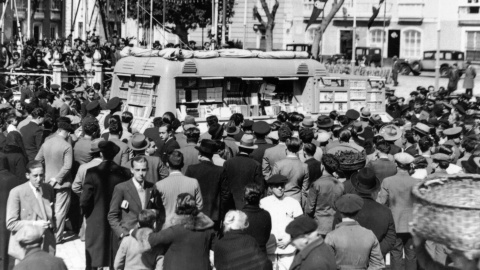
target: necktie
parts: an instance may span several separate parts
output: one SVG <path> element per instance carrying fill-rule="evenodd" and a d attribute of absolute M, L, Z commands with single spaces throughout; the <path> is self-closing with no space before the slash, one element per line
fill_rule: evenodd
<path fill-rule="evenodd" d="M 145 189 L 143 187 L 139 187 L 141 188 L 138 188 L 138 192 L 140 199 L 142 207 L 142 209 L 145 209 Z"/>
<path fill-rule="evenodd" d="M 37 194 L 36 198 L 37 198 L 43 217 L 42 217 L 44 220 L 48 220 L 46 212 L 44 203 L 42 197 L 43 194 L 41 189 L 40 188 L 36 188 Z"/>

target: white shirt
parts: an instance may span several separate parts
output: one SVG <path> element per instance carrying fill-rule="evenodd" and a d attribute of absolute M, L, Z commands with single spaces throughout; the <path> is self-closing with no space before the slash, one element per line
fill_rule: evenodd
<path fill-rule="evenodd" d="M 410 176 L 416 179 L 418 179 L 422 180 L 426 178 L 428 174 L 427 170 L 425 169 L 416 169 L 414 173 Z"/>
<path fill-rule="evenodd" d="M 29 182 L 29 186 L 30 186 L 34 194 L 37 199 L 40 197 L 38 196 L 41 196 L 39 192 L 38 193 L 37 188 L 34 187 L 31 182 Z M 39 188 L 40 190 L 40 187 Z"/>
<path fill-rule="evenodd" d="M 143 205 L 147 203 L 145 200 L 145 196 L 144 181 L 140 184 L 136 179 L 132 178 L 132 180 L 135 186 L 137 192 L 139 196 L 140 200 L 142 204 L 142 210 L 143 209 L 145 209 L 146 205 Z M 143 190 L 143 192 L 140 191 Z"/>
<path fill-rule="evenodd" d="M 296 249 L 291 245 L 289 245 L 284 249 L 277 248 L 275 239 L 281 239 L 290 238 L 290 235 L 285 232 L 287 225 L 297 217 L 303 214 L 301 206 L 299 202 L 293 198 L 284 196 L 282 199 L 278 199 L 275 195 L 271 195 L 262 199 L 259 206 L 270 213 L 272 221 L 272 227 L 271 234 L 276 237 L 271 237 L 267 243 L 267 254 L 290 254 L 294 253 Z"/>
<path fill-rule="evenodd" d="M 461 167 L 457 165 L 453 164 L 450 164 L 448 168 L 446 170 L 447 173 L 451 175 L 461 173 L 463 173 L 463 171 Z"/>

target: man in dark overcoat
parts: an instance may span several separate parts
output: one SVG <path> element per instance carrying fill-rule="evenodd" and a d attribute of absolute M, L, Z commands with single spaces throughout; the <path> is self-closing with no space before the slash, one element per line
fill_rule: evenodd
<path fill-rule="evenodd" d="M 86 250 L 86 265 L 87 269 L 94 267 L 100 267 L 113 266 L 113 262 L 116 254 L 112 254 L 111 240 L 118 238 L 112 236 L 112 232 L 107 217 L 110 207 L 110 202 L 116 185 L 129 179 L 130 173 L 127 169 L 120 166 L 113 162 L 113 159 L 120 149 L 115 143 L 108 141 L 101 141 L 98 146 L 102 154 L 103 160 L 98 166 L 88 169 L 80 199 L 80 205 L 86 218 L 85 246 Z"/>
<path fill-rule="evenodd" d="M 186 176 L 197 179 L 202 194 L 203 202 L 203 207 L 202 212 L 212 219 L 215 223 L 215 229 L 218 230 L 221 222 L 227 210 L 227 205 L 231 194 L 229 188 L 224 168 L 213 164 L 212 159 L 213 155 L 216 151 L 216 142 L 208 139 L 201 140 L 201 145 L 195 147 L 199 152 L 199 164 L 190 165 L 186 171 L 185 177 Z"/>
<path fill-rule="evenodd" d="M 6 212 L 8 195 L 12 189 L 22 182 L 13 174 L 8 171 L 8 163 L 5 154 L 0 152 L 0 270 L 4 270 L 9 269 L 9 263 L 12 268 L 14 264 L 14 260 L 9 260 L 8 250 L 8 246 L 10 234 L 6 227 Z"/>

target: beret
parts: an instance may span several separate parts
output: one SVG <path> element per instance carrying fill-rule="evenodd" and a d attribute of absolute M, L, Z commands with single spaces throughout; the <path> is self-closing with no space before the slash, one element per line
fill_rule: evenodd
<path fill-rule="evenodd" d="M 270 133 L 271 129 L 270 125 L 267 122 L 263 121 L 256 121 L 258 122 L 254 122 L 252 128 L 253 132 L 261 135 L 265 135 L 269 133 Z"/>
<path fill-rule="evenodd" d="M 316 222 L 311 218 L 303 215 L 296 218 L 288 224 L 285 230 L 286 233 L 290 234 L 292 240 L 302 235 L 310 233 L 316 230 L 318 226 Z"/>
<path fill-rule="evenodd" d="M 17 241 L 24 245 L 28 245 L 37 243 L 41 243 L 43 240 L 42 236 L 43 236 L 45 229 L 39 226 L 28 224 L 27 224 L 21 228 L 17 233 L 16 235 Z"/>
<path fill-rule="evenodd" d="M 93 110 L 99 107 L 99 102 L 97 100 L 93 100 L 95 101 L 89 102 L 86 106 L 86 110 L 89 111 Z"/>
<path fill-rule="evenodd" d="M 98 147 L 102 153 L 112 153 L 112 156 L 116 155 L 120 151 L 120 147 L 115 144 L 114 142 L 110 141 L 101 141 L 98 143 Z"/>
<path fill-rule="evenodd" d="M 402 164 L 409 164 L 413 162 L 414 161 L 414 157 L 408 153 L 402 152 L 394 155 L 395 161 Z"/>
<path fill-rule="evenodd" d="M 454 128 L 445 129 L 443 132 L 444 135 L 449 136 L 454 136 L 458 135 L 462 132 L 462 128 L 460 127 L 452 127 Z"/>
<path fill-rule="evenodd" d="M 345 194 L 337 199 L 335 202 L 335 207 L 339 212 L 348 214 L 352 214 L 357 212 L 362 209 L 364 203 L 363 199 L 359 196 L 355 194 Z"/>
<path fill-rule="evenodd" d="M 58 129 L 62 129 L 66 131 L 71 133 L 75 131 L 74 130 L 72 126 L 68 123 L 63 121 L 59 121 L 57 124 Z"/>
<path fill-rule="evenodd" d="M 120 98 L 116 97 L 114 97 L 108 101 L 106 105 L 106 107 L 107 109 L 112 110 L 118 107 L 121 103 L 121 102 Z"/>
<path fill-rule="evenodd" d="M 446 155 L 448 154 L 441 153 L 437 153 L 431 156 L 432 160 L 443 161 L 448 161 L 448 163 L 451 159 L 450 156 Z"/>
<path fill-rule="evenodd" d="M 267 180 L 267 184 L 278 184 L 287 183 L 288 181 L 287 177 L 284 176 L 279 174 L 274 174 Z"/>

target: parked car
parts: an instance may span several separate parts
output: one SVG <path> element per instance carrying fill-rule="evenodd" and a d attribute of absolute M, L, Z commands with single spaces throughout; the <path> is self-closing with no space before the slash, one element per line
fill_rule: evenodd
<path fill-rule="evenodd" d="M 356 47 L 355 52 L 356 61 L 356 65 L 359 65 L 362 61 L 363 63 L 363 59 L 365 56 L 365 66 L 369 66 L 373 63 L 375 67 L 379 67 L 381 66 L 382 56 L 382 50 L 381 48 L 373 47 Z"/>
<path fill-rule="evenodd" d="M 412 73 L 415 75 L 419 75 L 421 71 L 435 71 L 436 55 L 436 50 L 432 50 L 430 51 L 424 51 L 423 55 L 423 59 L 416 59 L 412 60 L 406 59 L 401 64 L 401 74 L 406 75 Z M 465 66 L 464 62 L 465 60 L 465 56 L 464 52 L 451 50 L 440 50 L 440 75 L 444 77 L 448 76 L 449 69 L 453 64 L 457 64 L 461 76 L 463 74 Z"/>
<path fill-rule="evenodd" d="M 312 45 L 312 44 L 297 43 L 293 43 L 291 44 L 287 44 L 286 46 L 286 50 L 289 51 L 306 51 L 310 53 L 311 53 Z"/>

